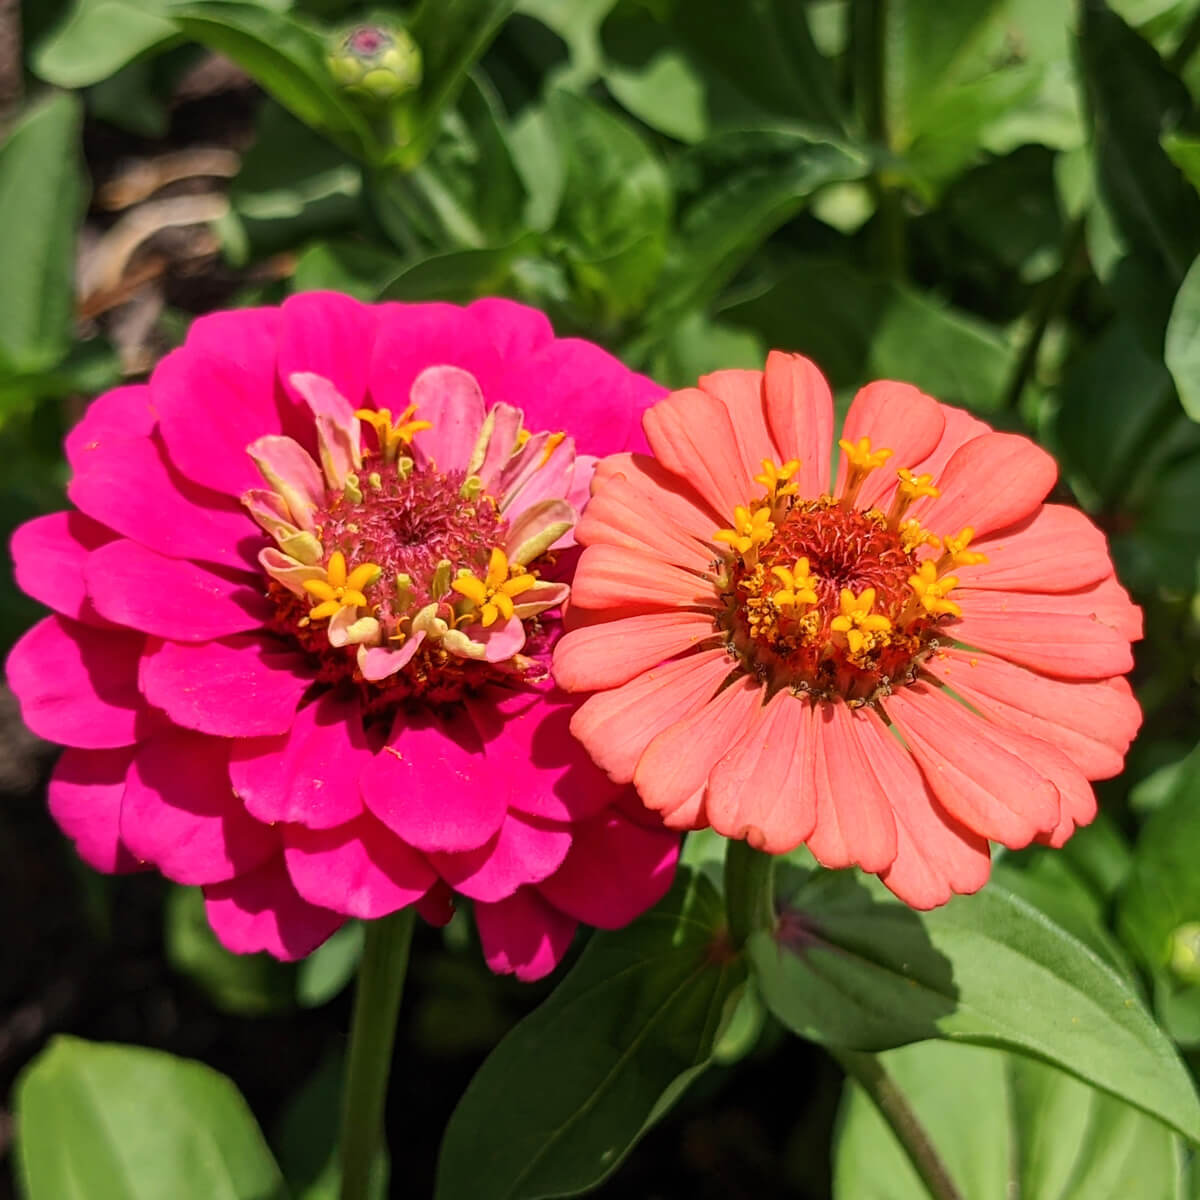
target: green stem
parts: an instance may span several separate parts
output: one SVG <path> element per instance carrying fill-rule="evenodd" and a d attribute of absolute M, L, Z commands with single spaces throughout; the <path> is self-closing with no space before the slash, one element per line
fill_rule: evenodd
<path fill-rule="evenodd" d="M 730 934 L 735 948 L 740 949 L 752 932 L 772 929 L 776 921 L 773 886 L 776 857 L 753 849 L 747 842 L 729 839 L 727 843 L 724 867 L 724 881 L 726 908 Z"/>
<path fill-rule="evenodd" d="M 372 1168 L 382 1135 L 384 1109 L 398 1017 L 415 918 L 415 908 L 410 906 L 387 917 L 367 923 L 363 954 L 359 965 L 344 1088 L 340 1148 L 342 1168 L 340 1200 L 366 1200 Z"/>
<path fill-rule="evenodd" d="M 876 1056 L 868 1053 L 831 1048 L 832 1055 L 869 1096 L 896 1136 L 913 1166 L 934 1200 L 964 1200 L 962 1195 L 902 1091 L 888 1074 Z"/>

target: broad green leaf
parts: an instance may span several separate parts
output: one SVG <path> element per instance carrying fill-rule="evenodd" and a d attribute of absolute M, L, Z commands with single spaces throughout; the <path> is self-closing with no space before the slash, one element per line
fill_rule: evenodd
<path fill-rule="evenodd" d="M 203 1064 L 138 1047 L 91 1043 L 58 1036 L 19 1078 L 15 1095 L 19 1126 L 18 1161 L 25 1200 L 259 1200 L 284 1200 L 287 1193 L 281 1174 L 246 1103 L 232 1081 Z"/>
<path fill-rule="evenodd" d="M 880 1050 L 935 1037 L 1000 1046 L 1049 1062 L 1169 1123 L 1193 1140 L 1200 1139 L 1200 1100 L 1171 1043 L 1147 1013 L 1134 987 L 1073 936 L 995 881 L 975 896 L 961 897 L 930 913 L 917 913 L 890 899 L 877 881 L 840 872 L 794 873 L 778 931 L 755 933 L 746 946 L 757 981 L 770 1010 L 794 1031 L 810 1038 L 855 1049 Z"/>
<path fill-rule="evenodd" d="M 308 126 L 323 134 L 353 157 L 370 162 L 377 161 L 382 153 L 374 134 L 353 102 L 338 89 L 326 65 L 324 39 L 311 29 L 289 17 L 253 3 L 230 0 L 205 0 L 171 7 L 171 16 L 181 30 L 189 37 L 233 59 L 250 74 L 259 85 Z"/>
<path fill-rule="evenodd" d="M 1200 192 L 1200 137 L 1174 131 L 1163 134 L 1162 145 L 1168 156 L 1195 188 Z"/>
<path fill-rule="evenodd" d="M 650 353 L 645 365 L 646 373 L 665 386 L 680 388 L 693 385 L 696 379 L 715 370 L 732 368 L 761 369 L 768 350 L 762 339 L 751 332 L 730 327 L 709 319 L 699 312 L 692 312 L 678 321 Z"/>
<path fill-rule="evenodd" d="M 441 300 L 453 302 L 465 302 L 487 295 L 506 291 L 514 268 L 521 257 L 535 249 L 536 240 L 533 234 L 527 234 L 508 245 L 492 248 L 456 251 L 421 259 L 403 269 L 384 285 L 378 296 L 382 300 L 401 300 L 410 301 Z"/>
<path fill-rule="evenodd" d="M 946 403 L 962 403 L 982 411 L 1000 404 L 1013 359 L 1013 349 L 993 326 L 906 286 L 865 275 L 840 259 L 799 259 L 757 295 L 722 308 L 719 315 L 730 324 L 748 327 L 761 335 L 770 346 L 803 352 L 817 362 L 836 388 L 856 386 L 876 378 L 893 378 L 913 383 Z"/>
<path fill-rule="evenodd" d="M 1174 380 L 1183 408 L 1193 420 L 1200 421 L 1200 255 L 1192 263 L 1176 296 L 1166 332 L 1165 347 L 1165 362 Z"/>
<path fill-rule="evenodd" d="M 0 260 L 3 264 L 4 285 L 0 292 L 0 376 L 48 371 L 66 355 L 72 342 L 74 323 L 74 262 L 76 234 L 86 196 L 78 146 L 81 106 L 78 97 L 64 93 L 54 95 L 26 113 L 0 147 L 0 213 L 4 213 L 0 237 Z"/>
<path fill-rule="evenodd" d="M 995 1049 L 926 1042 L 883 1053 L 881 1063 L 904 1094 L 963 1196 L 978 1200 L 1127 1200 L 1133 1196 L 1179 1200 L 1182 1183 L 1182 1156 L 1179 1140 L 1163 1124 L 1051 1067 Z M 859 1085 L 849 1084 L 844 1096 L 834 1155 L 834 1200 L 928 1200 L 928 1194 L 889 1127 Z"/>
<path fill-rule="evenodd" d="M 574 968 L 546 1001 L 512 1031 L 491 1054 L 469 1086 L 448 1125 L 439 1160 L 437 1200 L 491 1200 L 574 1195 L 597 1184 L 615 1168 L 651 1123 L 663 1114 L 710 1061 L 746 975 L 742 963 L 725 948 L 721 899 L 706 875 L 683 868 L 669 897 L 622 931 L 596 933 Z"/>
<path fill-rule="evenodd" d="M 318 1007 L 327 1003 L 344 990 L 354 976 L 361 956 L 364 936 L 363 926 L 359 921 L 351 920 L 338 929 L 331 937 L 297 965 L 295 985 L 296 1001 L 303 1008 Z"/>
<path fill-rule="evenodd" d="M 32 68 L 37 75 L 48 82 L 64 88 L 79 88 L 93 85 L 113 75 L 150 50 L 163 46 L 179 37 L 179 29 L 165 14 L 167 0 L 78 0 L 68 18 L 37 45 L 32 56 Z"/>
<path fill-rule="evenodd" d="M 362 240 L 321 240 L 306 247 L 298 256 L 291 283 L 294 292 L 330 289 L 345 292 L 359 299 L 372 301 L 377 298 L 382 287 L 399 273 L 403 261 L 388 248 Z"/>

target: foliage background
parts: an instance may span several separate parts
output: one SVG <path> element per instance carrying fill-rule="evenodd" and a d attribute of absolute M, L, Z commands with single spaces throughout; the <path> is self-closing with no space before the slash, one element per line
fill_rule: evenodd
<path fill-rule="evenodd" d="M 1196 755 L 1200 526 L 1200 4 L 1193 0 L 688 0 L 436 0 L 383 7 L 333 0 L 8 0 L 0 6 L 0 465 L 0 527 L 63 504 L 60 441 L 91 393 L 143 374 L 201 312 L 332 286 L 366 299 L 450 299 L 505 293 L 546 310 L 559 330 L 591 337 L 669 386 L 719 366 L 759 366 L 768 346 L 800 350 L 823 365 L 842 405 L 869 378 L 897 377 L 1047 444 L 1062 464 L 1061 496 L 1082 504 L 1110 535 L 1123 580 L 1147 612 L 1135 681 L 1147 721 L 1123 776 L 1101 785 L 1102 817 L 1062 852 L 1007 855 L 1001 884 L 1100 956 L 1143 999 L 1193 1071 L 1200 1059 L 1200 943 L 1172 935 L 1200 915 L 1200 760 Z M 211 1110 L 231 1196 L 274 1196 L 281 1170 L 296 1197 L 328 1196 L 337 1071 L 361 931 L 352 928 L 299 968 L 224 955 L 206 930 L 195 894 L 145 877 L 102 880 L 78 864 L 43 812 L 50 752 L 22 729 L 11 696 L 0 691 L 0 928 L 0 1087 L 37 1062 L 0 1116 L 0 1150 L 13 1151 L 12 1103 L 21 1108 L 27 1193 L 58 1198 L 28 1164 L 87 1125 L 94 1088 L 113 1098 L 112 1132 L 81 1150 L 97 1171 L 85 1196 L 184 1195 L 178 1178 L 132 1180 L 145 1095 L 156 1095 L 179 1163 Z M 836 1062 L 752 1003 L 699 1058 L 708 1068 L 600 1191 L 607 1196 L 920 1197 L 861 1095 L 848 1092 L 835 1128 L 842 1083 Z M 924 1041 L 887 1058 L 975 1200 L 1018 1178 L 1022 1196 L 1128 1196 L 1200 1195 L 1182 1140 L 1102 1091 L 1008 1051 Z M 464 914 L 444 932 L 420 932 L 391 1101 L 391 1168 L 412 1195 L 432 1194 L 436 1148 L 459 1096 L 498 1039 L 550 992 L 489 977 Z M 349 21 L 407 22 L 425 55 L 425 83 L 391 115 L 338 91 L 324 65 L 326 40 Z M 242 1090 L 249 1111 L 214 1077 L 47 1040 L 60 1033 L 169 1050 L 220 1069 Z M 0 649 L 7 649 L 39 611 L 0 577 Z M 443 1175 L 445 1196 L 477 1193 Z"/>

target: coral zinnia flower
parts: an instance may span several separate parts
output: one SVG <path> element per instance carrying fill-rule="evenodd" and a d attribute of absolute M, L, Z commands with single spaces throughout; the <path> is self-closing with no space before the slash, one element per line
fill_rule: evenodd
<path fill-rule="evenodd" d="M 545 973 L 561 958 L 577 922 L 618 926 L 658 900 L 671 879 L 678 838 L 647 817 L 632 790 L 613 786 L 566 734 L 572 702 L 548 682 L 548 657 L 567 586 L 556 579 L 554 555 L 567 546 L 595 464 L 575 447 L 605 453 L 635 444 L 638 416 L 662 391 L 587 342 L 556 339 L 542 314 L 505 301 L 370 308 L 333 294 L 304 294 L 276 308 L 214 314 L 194 322 L 185 345 L 161 361 L 149 382 L 100 396 L 67 440 L 74 510 L 34 520 L 17 531 L 12 544 L 19 584 L 57 612 L 24 635 L 8 659 L 8 676 L 32 730 L 67 747 L 50 785 L 50 810 L 89 863 L 108 872 L 150 863 L 176 882 L 203 885 L 211 924 L 229 948 L 292 958 L 308 953 L 349 915 L 371 919 L 417 902 L 448 916 L 448 887 L 472 899 L 489 964 L 530 978 Z"/>
<path fill-rule="evenodd" d="M 1003 433 L 902 383 L 876 382 L 857 393 L 844 424 L 836 486 L 830 483 L 833 413 L 829 388 L 813 363 L 774 351 L 764 371 L 720 371 L 654 405 L 643 420 L 656 459 L 622 453 L 601 462 L 577 537 L 585 547 L 574 580 L 568 633 L 555 649 L 554 676 L 569 691 L 597 691 L 575 714 L 570 727 L 615 782 L 634 782 L 645 803 L 677 829 L 706 827 L 776 854 L 805 843 L 827 867 L 862 866 L 914 907 L 930 907 L 983 886 L 989 871 L 988 838 L 1016 849 L 1035 839 L 1058 845 L 1096 812 L 1089 780 L 1117 774 L 1141 715 L 1125 679 L 1142 618 L 1116 580 L 1103 535 L 1077 510 L 1043 502 L 1057 476 L 1052 458 L 1024 437 Z"/>

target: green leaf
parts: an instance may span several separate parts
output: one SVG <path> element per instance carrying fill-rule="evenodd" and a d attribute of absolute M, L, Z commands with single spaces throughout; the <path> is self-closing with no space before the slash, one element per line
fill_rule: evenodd
<path fill-rule="evenodd" d="M 1196 189 L 1200 192 L 1200 137 L 1173 131 L 1162 135 L 1162 146 L 1170 159 Z"/>
<path fill-rule="evenodd" d="M 292 289 L 297 292 L 330 289 L 345 292 L 361 300 L 374 301 L 387 282 L 398 274 L 403 260 L 388 248 L 362 240 L 341 239 L 315 242 L 299 254 L 291 281 Z"/>
<path fill-rule="evenodd" d="M 975 1200 L 1008 1200 L 1012 1195 L 1059 1200 L 1125 1200 L 1132 1195 L 1174 1200 L 1181 1196 L 1182 1156 L 1179 1141 L 1163 1124 L 1051 1067 L 995 1049 L 925 1042 L 882 1054 L 882 1064 L 902 1091 L 963 1195 Z M 834 1155 L 834 1200 L 928 1200 L 928 1194 L 891 1130 L 858 1084 L 849 1084 L 844 1096 Z"/>
<path fill-rule="evenodd" d="M 95 84 L 113 75 L 150 50 L 164 46 L 179 37 L 179 28 L 165 15 L 166 1 L 144 3 L 139 0 L 79 0 L 68 18 L 37 45 L 32 56 L 32 68 L 39 77 L 59 87 L 80 88 Z"/>
<path fill-rule="evenodd" d="M 536 245 L 535 235 L 527 234 L 507 246 L 459 251 L 424 258 L 406 267 L 383 287 L 377 298 L 383 300 L 467 302 L 485 295 L 506 291 L 512 271 L 521 256 L 532 251 Z"/>
<path fill-rule="evenodd" d="M 0 236 L 0 260 L 3 264 L 4 285 L 0 292 L 0 374 L 32 374 L 47 371 L 65 357 L 71 345 L 74 328 L 74 263 L 76 232 L 85 202 L 85 185 L 78 150 L 81 104 L 76 96 L 58 93 L 26 112 L 0 148 L 0 211 L 5 215 Z"/>
<path fill-rule="evenodd" d="M 1166 332 L 1165 347 L 1165 362 L 1174 380 L 1183 408 L 1193 420 L 1200 421 L 1200 255 L 1192 263 L 1175 298 Z"/>
<path fill-rule="evenodd" d="M 232 1081 L 207 1066 L 143 1048 L 94 1043 L 58 1036 L 19 1078 L 15 1095 L 19 1127 L 18 1160 L 26 1200 L 282 1200 L 287 1188 L 251 1112 Z"/>
<path fill-rule="evenodd" d="M 491 1200 L 572 1195 L 594 1186 L 614 1170 L 633 1145 L 709 1063 L 745 977 L 743 964 L 724 947 L 723 912 L 719 894 L 706 875 L 682 869 L 668 898 L 622 931 L 595 933 L 577 964 L 550 997 L 501 1042 L 472 1081 L 448 1125 L 439 1160 L 437 1200 Z"/>
<path fill-rule="evenodd" d="M 906 286 L 865 275 L 841 260 L 804 258 L 793 262 L 757 295 L 720 309 L 723 321 L 756 330 L 770 346 L 803 352 L 818 362 L 835 388 L 853 387 L 879 377 L 909 381 L 943 401 L 985 410 L 998 407 L 1012 364 L 1013 349 L 993 326 Z"/>
<path fill-rule="evenodd" d="M 296 966 L 296 1003 L 305 1008 L 318 1007 L 327 1003 L 343 991 L 354 976 L 361 956 L 364 936 L 363 926 L 359 921 L 351 920 L 342 926 L 326 941 Z"/>
<path fill-rule="evenodd" d="M 171 8 L 172 17 L 187 36 L 236 61 L 263 88 L 304 123 L 323 134 L 353 157 L 369 162 L 377 162 L 383 153 L 360 111 L 337 87 L 326 65 L 324 40 L 315 32 L 295 20 L 254 3 L 231 0 L 206 0 Z"/>
<path fill-rule="evenodd" d="M 956 898 L 938 910 L 919 914 L 889 899 L 880 883 L 843 872 L 796 873 L 777 933 L 754 933 L 746 947 L 767 1007 L 789 1027 L 807 1037 L 855 1049 L 880 1050 L 934 1037 L 1005 1047 L 1051 1063 L 1171 1124 L 1193 1140 L 1200 1139 L 1200 1104 L 1187 1071 L 1130 984 L 1077 939 L 994 881 L 978 895 Z"/>

